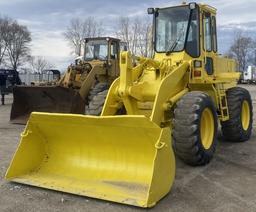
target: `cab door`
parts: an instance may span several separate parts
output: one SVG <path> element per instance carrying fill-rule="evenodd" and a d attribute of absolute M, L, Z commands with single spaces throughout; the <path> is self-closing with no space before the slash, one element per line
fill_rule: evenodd
<path fill-rule="evenodd" d="M 203 22 L 203 46 L 204 54 L 205 70 L 209 76 L 213 76 L 214 74 L 214 64 L 217 52 L 217 45 L 216 26 L 216 20 L 215 16 L 208 12 L 204 11 L 202 20 Z"/>

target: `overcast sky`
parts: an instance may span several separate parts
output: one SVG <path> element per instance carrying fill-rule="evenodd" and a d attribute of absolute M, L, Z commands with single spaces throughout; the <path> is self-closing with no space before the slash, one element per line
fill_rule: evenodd
<path fill-rule="evenodd" d="M 82 17 L 93 16 L 102 21 L 106 29 L 105 32 L 110 34 L 109 29 L 114 25 L 117 18 L 121 16 L 146 16 L 146 11 L 148 7 L 162 7 L 180 4 L 183 1 L 169 0 L 112 0 L 30 0 L 0 0 L 0 6 L 2 15 L 7 15 L 17 20 L 22 24 L 27 25 L 32 34 L 32 54 L 36 56 L 44 56 L 56 65 L 56 67 L 62 70 L 72 61 L 71 50 L 62 35 L 70 20 L 75 17 Z M 233 37 L 234 31 L 239 28 L 244 30 L 246 34 L 256 37 L 256 17 L 255 13 L 256 7 L 256 0 L 245 0 L 241 1 L 227 0 L 204 0 L 203 2 L 215 7 L 219 10 L 217 19 L 219 28 L 218 30 L 219 38 L 219 47 L 220 53 L 224 53 L 228 49 Z"/>

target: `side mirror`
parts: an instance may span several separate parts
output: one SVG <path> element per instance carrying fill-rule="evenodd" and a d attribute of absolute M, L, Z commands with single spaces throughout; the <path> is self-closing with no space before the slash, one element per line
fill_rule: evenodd
<path fill-rule="evenodd" d="M 149 15 L 151 15 L 155 13 L 155 9 L 153 8 L 148 8 L 147 11 Z"/>

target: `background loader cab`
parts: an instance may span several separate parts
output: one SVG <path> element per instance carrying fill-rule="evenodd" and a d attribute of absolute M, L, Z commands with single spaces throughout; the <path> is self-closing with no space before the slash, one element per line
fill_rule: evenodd
<path fill-rule="evenodd" d="M 75 61 L 75 65 L 70 65 L 70 70 L 71 74 L 65 74 L 62 83 L 67 86 L 81 87 L 84 79 L 89 73 L 94 68 L 97 72 L 94 77 L 96 79 L 96 83 L 105 82 L 111 83 L 116 77 L 118 77 L 120 72 L 119 67 L 119 54 L 123 47 L 123 43 L 119 39 L 108 37 L 97 37 L 95 38 L 85 38 L 84 41 L 83 46 L 81 49 L 80 56 Z"/>
<path fill-rule="evenodd" d="M 84 57 L 82 62 L 80 63 L 87 67 L 90 74 L 88 74 L 87 83 L 83 83 L 79 92 L 81 96 L 87 96 L 86 101 L 86 108 L 85 113 L 88 115 L 100 115 L 110 86 L 115 79 L 120 76 L 119 58 L 120 60 L 120 52 L 127 49 L 127 43 L 122 42 L 118 39 L 110 37 L 101 37 L 97 38 L 86 38 L 84 44 L 84 51 L 83 53 Z"/>
<path fill-rule="evenodd" d="M 102 38 L 86 38 L 85 40 L 84 57 L 84 61 L 92 66 L 93 66 L 97 65 L 99 69 L 98 73 L 96 77 L 99 81 L 103 80 L 101 78 L 105 78 L 104 80 L 105 82 L 106 77 L 112 80 L 118 76 L 120 72 L 119 67 L 119 59 L 120 51 L 124 50 L 126 47 L 125 43 L 120 42 L 120 40 L 118 39 L 113 38 L 109 37 L 106 37 Z"/>
<path fill-rule="evenodd" d="M 12 107 L 10 120 L 14 123 L 25 124 L 31 112 L 53 112 L 83 114 L 98 115 L 100 114 L 110 85 L 119 75 L 120 71 L 119 66 L 119 57 L 120 51 L 126 46 L 118 39 L 107 37 L 99 37 L 97 38 L 86 38 L 82 49 L 81 56 L 75 60 L 75 64 L 71 64 L 63 76 L 55 83 L 50 85 L 22 86 L 15 87 L 13 94 L 14 94 L 14 101 Z"/>

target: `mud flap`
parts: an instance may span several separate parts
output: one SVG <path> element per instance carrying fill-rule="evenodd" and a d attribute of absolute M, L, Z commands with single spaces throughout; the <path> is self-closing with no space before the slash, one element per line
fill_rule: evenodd
<path fill-rule="evenodd" d="M 85 103 L 77 91 L 71 89 L 58 86 L 18 86 L 13 89 L 13 98 L 14 98 L 11 111 L 10 119 L 11 123 L 20 124 L 26 124 L 31 112 L 43 112 L 60 113 L 64 113 L 85 114 Z"/>
<path fill-rule="evenodd" d="M 6 179 L 11 181 L 70 193 L 117 202 L 142 207 L 151 207 L 169 192 L 174 179 L 175 171 L 175 160 L 171 145 L 171 135 L 170 128 L 161 128 L 143 116 L 114 116 L 98 117 L 66 114 L 32 113 L 25 130 L 22 134 L 20 143 L 9 168 L 6 174 Z"/>

